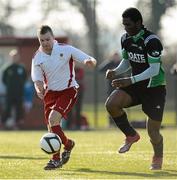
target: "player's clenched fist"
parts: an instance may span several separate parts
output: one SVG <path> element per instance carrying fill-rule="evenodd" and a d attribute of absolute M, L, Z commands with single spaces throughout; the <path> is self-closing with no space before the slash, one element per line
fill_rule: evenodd
<path fill-rule="evenodd" d="M 113 80 L 112 82 L 112 86 L 115 87 L 126 87 L 132 84 L 131 78 L 129 77 L 124 77 L 126 78 L 121 78 Z"/>
<path fill-rule="evenodd" d="M 91 67 L 92 68 L 96 66 L 97 62 L 94 58 L 88 58 L 90 59 L 86 59 L 84 62 L 87 67 Z"/>
<path fill-rule="evenodd" d="M 106 71 L 106 79 L 111 79 L 115 78 L 116 74 L 117 73 L 113 70 L 109 69 Z"/>

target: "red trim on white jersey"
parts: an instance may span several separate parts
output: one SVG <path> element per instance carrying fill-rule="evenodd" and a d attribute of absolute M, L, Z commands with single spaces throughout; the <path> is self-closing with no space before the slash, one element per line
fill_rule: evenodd
<path fill-rule="evenodd" d="M 44 79 L 45 89 L 49 88 L 47 86 L 47 80 L 45 72 L 42 70 L 43 71 L 43 75 Z"/>
<path fill-rule="evenodd" d="M 73 60 L 72 55 L 69 61 L 69 65 L 70 73 L 70 78 L 68 82 L 68 87 L 70 87 L 72 81 L 73 75 L 73 66 L 74 68 L 73 64 Z"/>

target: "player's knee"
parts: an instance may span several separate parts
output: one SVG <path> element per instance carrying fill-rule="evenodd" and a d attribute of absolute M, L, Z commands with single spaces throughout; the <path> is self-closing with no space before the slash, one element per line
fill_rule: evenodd
<path fill-rule="evenodd" d="M 112 108 L 112 103 L 109 99 L 105 102 L 105 106 L 108 112 L 110 112 Z"/>
<path fill-rule="evenodd" d="M 58 112 L 54 110 L 52 110 L 49 115 L 49 119 L 48 119 L 50 127 L 55 126 L 60 124 L 61 116 L 62 115 Z"/>
<path fill-rule="evenodd" d="M 108 112 L 111 113 L 115 111 L 117 112 L 119 109 L 119 105 L 114 101 L 109 99 L 105 102 L 105 106 Z"/>

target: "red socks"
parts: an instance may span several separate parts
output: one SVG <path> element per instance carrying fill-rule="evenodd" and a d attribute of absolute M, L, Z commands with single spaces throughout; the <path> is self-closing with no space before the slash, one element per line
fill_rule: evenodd
<path fill-rule="evenodd" d="M 59 135 L 60 139 L 61 137 L 62 144 L 66 145 L 68 141 L 68 140 L 63 131 L 61 127 L 59 126 L 61 125 L 58 125 L 51 127 L 53 133 L 54 133 L 58 135 Z M 60 153 L 57 153 L 53 155 L 52 159 L 55 160 L 59 160 L 60 158 Z"/>
<path fill-rule="evenodd" d="M 62 143 L 62 144 L 66 145 L 66 144 L 68 140 L 63 131 L 61 127 L 59 126 L 61 125 L 58 125 L 51 127 L 53 133 L 57 134 L 61 139 Z"/>
<path fill-rule="evenodd" d="M 55 160 L 60 160 L 60 153 L 55 153 L 57 154 L 53 154 L 52 159 Z"/>

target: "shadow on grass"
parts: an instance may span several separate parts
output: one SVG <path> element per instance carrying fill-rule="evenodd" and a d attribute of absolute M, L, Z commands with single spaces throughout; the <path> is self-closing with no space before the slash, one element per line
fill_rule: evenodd
<path fill-rule="evenodd" d="M 25 159 L 38 160 L 47 159 L 44 157 L 34 157 L 24 156 L 10 155 L 0 155 L 0 159 Z"/>
<path fill-rule="evenodd" d="M 125 172 L 127 171 L 121 172 L 116 172 L 96 170 L 84 168 L 79 168 L 81 169 L 73 169 L 69 171 L 74 171 L 79 173 L 83 172 L 81 173 L 93 173 L 98 174 L 98 173 L 103 176 L 106 175 L 128 176 L 132 176 L 133 179 L 133 176 L 137 177 L 137 176 L 141 177 L 158 178 L 162 177 L 164 178 L 177 177 L 177 171 L 175 170 L 165 170 L 153 171 L 149 171 L 149 175 L 148 173 L 138 172 Z M 64 170 L 65 171 L 63 168 L 62 171 Z M 66 171 L 68 171 L 67 169 Z"/>

